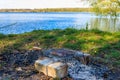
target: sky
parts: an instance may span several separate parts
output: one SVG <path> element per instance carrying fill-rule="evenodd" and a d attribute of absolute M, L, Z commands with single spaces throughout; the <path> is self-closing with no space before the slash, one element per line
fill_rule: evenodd
<path fill-rule="evenodd" d="M 3 9 L 7 9 L 5 8 L 10 9 L 22 9 L 26 8 L 24 9 L 28 8 L 26 9 L 42 8 L 76 8 L 83 7 L 87 7 L 90 5 L 83 0 L 83 2 L 80 1 L 82 0 L 0 0 L 0 10 L 2 8 Z"/>

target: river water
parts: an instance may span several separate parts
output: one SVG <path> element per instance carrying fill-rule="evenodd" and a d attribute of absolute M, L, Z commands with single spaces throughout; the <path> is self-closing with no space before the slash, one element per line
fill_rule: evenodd
<path fill-rule="evenodd" d="M 5 13 L 0 13 L 0 33 L 7 34 L 18 34 L 26 32 L 29 32 L 35 30 L 44 30 L 61 29 L 71 28 L 82 29 L 98 29 L 103 31 L 116 32 L 120 31 L 120 17 L 116 18 L 105 17 L 97 16 L 92 13 L 76 12 L 53 12 L 41 13 L 43 12 L 37 13 L 13 13 L 3 12 Z"/>

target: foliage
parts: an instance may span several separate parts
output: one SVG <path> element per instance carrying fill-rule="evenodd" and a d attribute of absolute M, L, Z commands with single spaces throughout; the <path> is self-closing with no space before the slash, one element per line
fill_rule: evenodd
<path fill-rule="evenodd" d="M 93 0 L 95 1 L 91 0 L 90 0 L 93 7 L 93 11 L 95 11 L 98 16 L 98 14 L 105 15 L 116 16 L 114 17 L 118 16 L 118 12 L 120 8 L 120 0 Z"/>
<path fill-rule="evenodd" d="M 0 39 L 5 38 L 5 35 L 1 34 L 0 35 Z"/>

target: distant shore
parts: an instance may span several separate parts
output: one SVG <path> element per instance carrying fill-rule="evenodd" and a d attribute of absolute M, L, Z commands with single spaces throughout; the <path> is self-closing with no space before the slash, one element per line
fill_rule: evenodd
<path fill-rule="evenodd" d="M 92 9 L 90 8 L 47 8 L 43 9 L 0 9 L 0 12 L 92 12 Z"/>

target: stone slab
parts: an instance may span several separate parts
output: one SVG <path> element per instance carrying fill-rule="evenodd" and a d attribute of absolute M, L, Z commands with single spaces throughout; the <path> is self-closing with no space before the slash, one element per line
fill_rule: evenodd
<path fill-rule="evenodd" d="M 67 65 L 60 62 L 57 62 L 53 63 L 49 65 L 48 66 L 48 75 L 53 77 L 56 78 L 57 77 L 58 78 L 62 78 L 66 76 L 67 74 L 67 67 L 68 69 Z"/>
<path fill-rule="evenodd" d="M 54 62 L 52 59 L 48 58 L 44 58 L 46 59 L 38 60 L 35 62 L 35 66 L 36 70 L 39 70 L 37 71 L 42 72 L 46 75 L 50 76 L 54 78 L 62 78 L 66 76 L 67 74 L 67 67 L 68 69 L 67 64 L 65 64 L 61 62 Z"/>
<path fill-rule="evenodd" d="M 52 63 L 54 62 L 50 59 L 48 58 L 44 58 L 46 59 L 37 60 L 35 63 L 35 66 L 36 70 L 40 71 L 38 72 L 43 72 L 46 76 L 47 74 L 47 66 Z"/>

